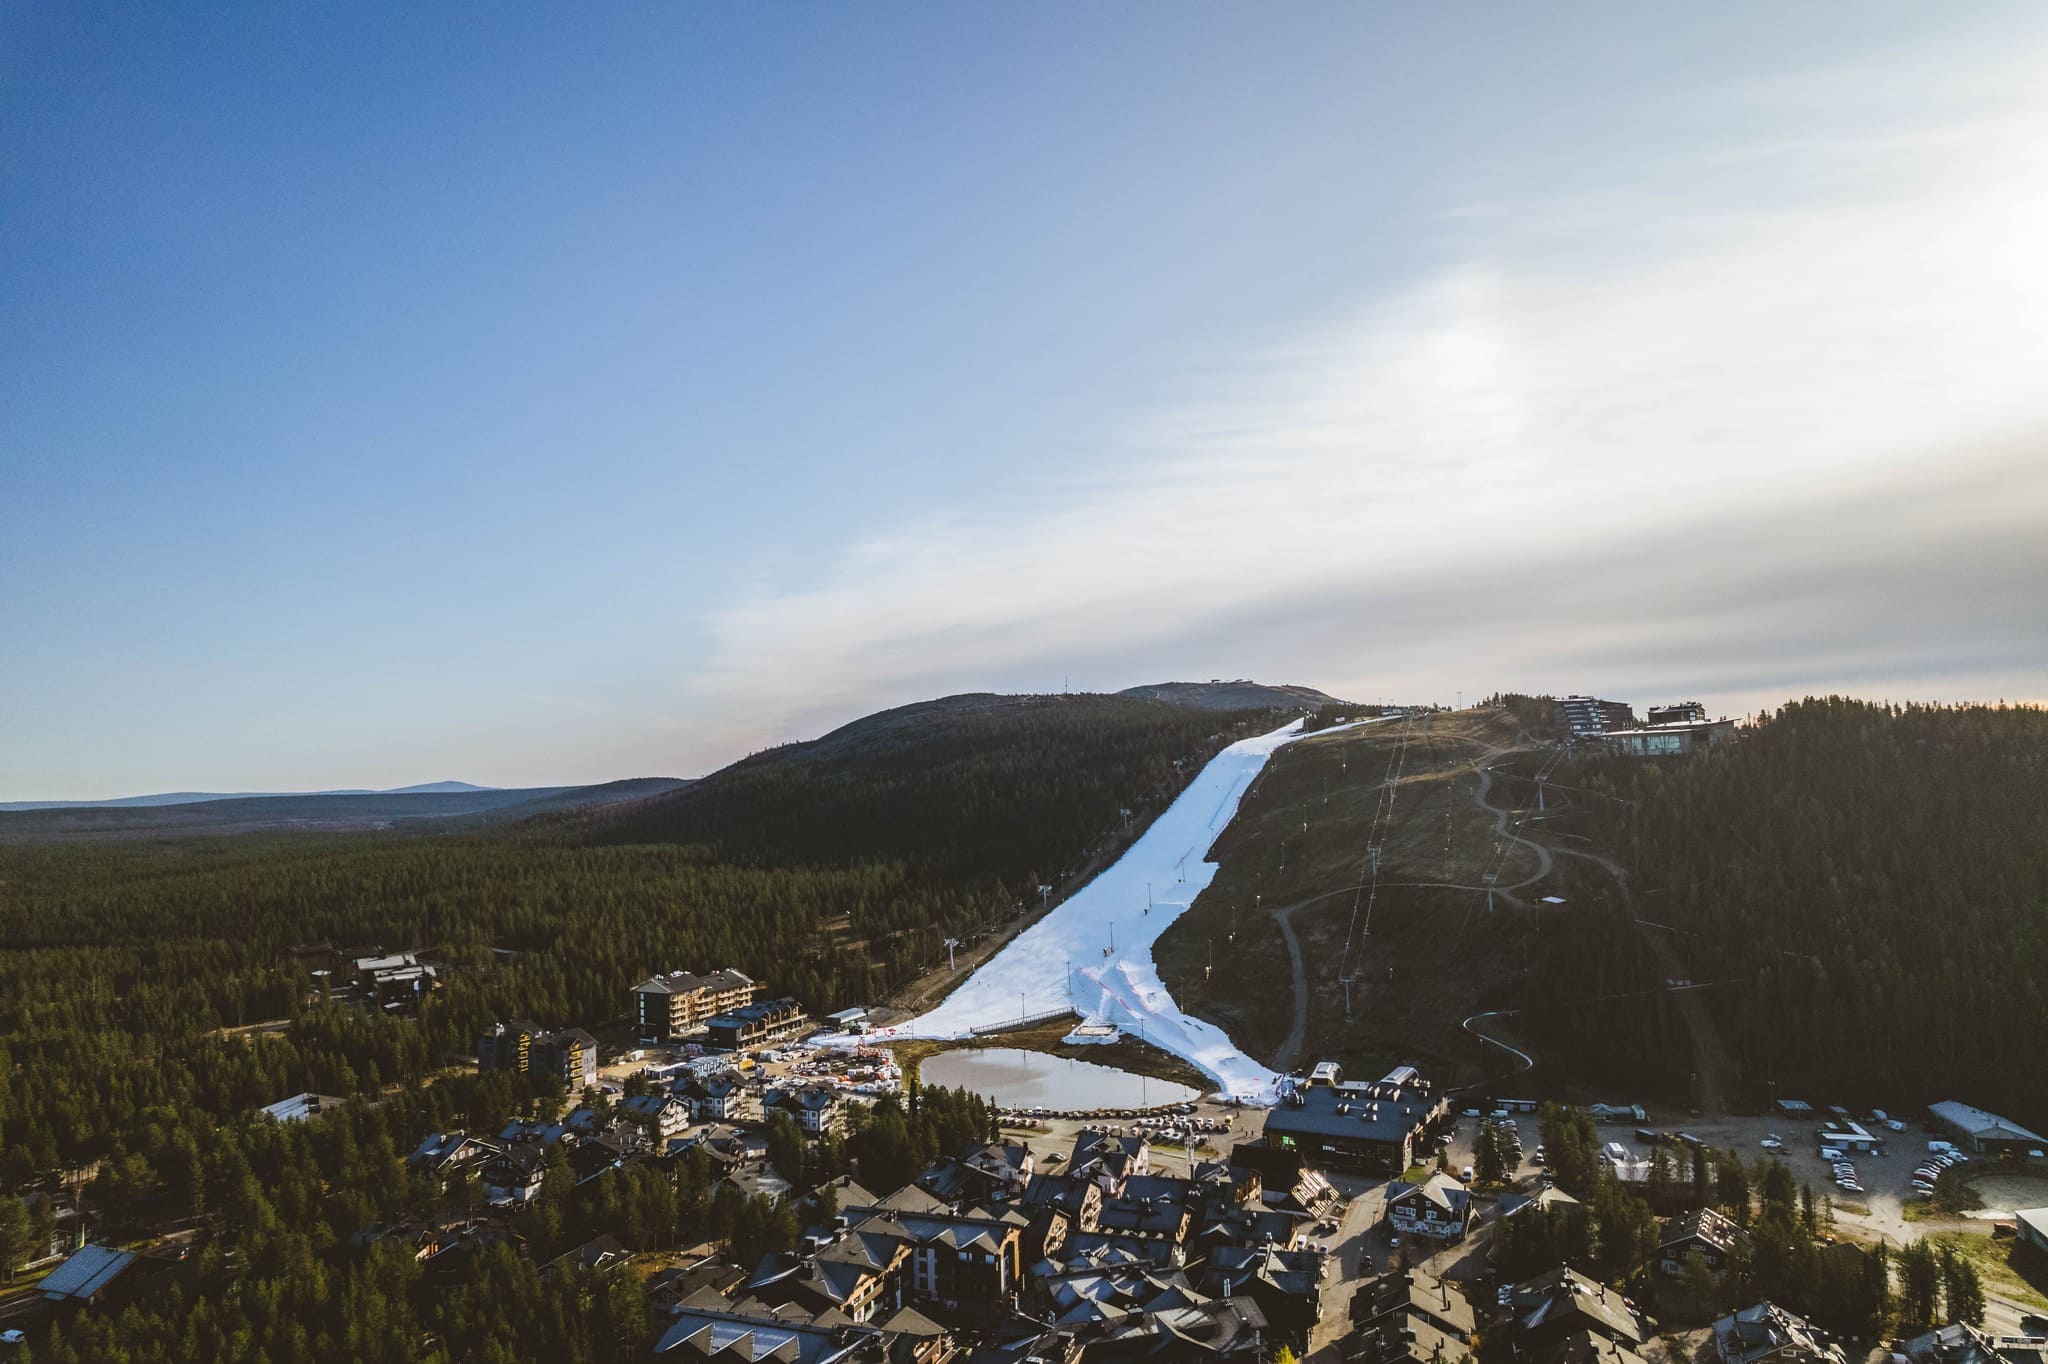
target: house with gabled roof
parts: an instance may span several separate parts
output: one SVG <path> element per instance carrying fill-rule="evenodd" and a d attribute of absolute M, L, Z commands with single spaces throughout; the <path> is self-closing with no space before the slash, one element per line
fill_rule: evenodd
<path fill-rule="evenodd" d="M 730 1122 L 742 1120 L 752 1112 L 751 1089 L 737 1073 L 731 1070 L 721 1070 L 710 1074 L 693 1076 L 679 1086 L 678 1092 L 689 1104 L 696 1119 L 701 1122 Z"/>
<path fill-rule="evenodd" d="M 654 1354 L 700 1358 L 720 1364 L 849 1364 L 853 1361 L 873 1361 L 882 1358 L 882 1334 L 874 1328 L 855 1325 L 814 1326 L 701 1307 L 683 1307 L 655 1344 Z"/>
<path fill-rule="evenodd" d="M 837 1089 L 824 1085 L 809 1085 L 803 1087 L 778 1091 L 771 1101 L 772 1105 L 791 1114 L 802 1131 L 809 1137 L 822 1137 L 837 1129 L 844 1111 L 843 1101 Z"/>
<path fill-rule="evenodd" d="M 1713 1344 L 1719 1364 L 1845 1364 L 1845 1355 L 1829 1336 L 1802 1318 L 1766 1300 L 1722 1317 L 1713 1322 Z"/>
<path fill-rule="evenodd" d="M 1419 1183 L 1396 1181 L 1389 1184 L 1386 1206 L 1387 1219 L 1397 1232 L 1418 1234 L 1441 1240 L 1459 1240 L 1465 1235 L 1472 1210 L 1471 1192 L 1467 1186 L 1439 1170 Z"/>
<path fill-rule="evenodd" d="M 1150 1142 L 1144 1134 L 1130 1136 L 1099 1130 L 1078 1133 L 1067 1163 L 1067 1174 L 1087 1178 L 1099 1184 L 1107 1196 L 1120 1193 L 1127 1177 L 1149 1173 Z"/>
<path fill-rule="evenodd" d="M 1655 1334 L 1655 1325 L 1624 1293 L 1567 1267 L 1561 1266 L 1515 1284 L 1507 1295 L 1506 1305 L 1517 1359 L 1539 1357 L 1556 1344 L 1589 1333 L 1636 1351 Z"/>
<path fill-rule="evenodd" d="M 1723 1214 L 1711 1208 L 1703 1208 L 1679 1215 L 1667 1222 L 1660 1238 L 1658 1264 L 1660 1271 L 1674 1279 L 1680 1275 L 1687 1260 L 1697 1256 L 1712 1270 L 1718 1273 L 1726 1268 L 1731 1257 L 1749 1245 L 1748 1233 Z"/>
<path fill-rule="evenodd" d="M 1202 1291 L 1215 1298 L 1247 1297 L 1256 1302 L 1267 1319 L 1276 1340 L 1285 1342 L 1301 1354 L 1306 1354 L 1310 1337 L 1322 1314 L 1326 1259 L 1319 1251 L 1286 1251 L 1272 1246 L 1253 1247 L 1221 1247 L 1210 1253 L 1198 1281 Z"/>
<path fill-rule="evenodd" d="M 1411 1319 L 1425 1322 L 1442 1334 L 1463 1344 L 1472 1341 L 1476 1328 L 1475 1312 L 1463 1292 L 1440 1278 L 1412 1268 L 1404 1272 L 1388 1273 L 1361 1288 L 1352 1299 L 1351 1315 L 1354 1322 L 1369 1328 L 1390 1320 L 1397 1324 Z"/>

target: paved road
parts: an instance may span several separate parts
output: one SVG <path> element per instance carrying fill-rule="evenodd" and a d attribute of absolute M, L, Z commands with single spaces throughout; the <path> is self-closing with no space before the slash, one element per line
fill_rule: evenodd
<path fill-rule="evenodd" d="M 1538 868 L 1533 874 L 1509 885 L 1494 887 L 1501 892 L 1510 894 L 1549 876 L 1554 868 L 1552 853 L 1546 846 L 1509 831 L 1508 824 L 1513 812 L 1506 808 L 1493 805 L 1487 799 L 1492 783 L 1492 771 L 1486 764 L 1496 757 L 1513 750 L 1503 747 L 1495 747 L 1473 761 L 1479 780 L 1473 793 L 1473 804 L 1493 815 L 1498 836 L 1532 851 L 1538 859 Z"/>
<path fill-rule="evenodd" d="M 1324 1293 L 1323 1312 L 1311 1336 L 1305 1364 L 1335 1364 L 1341 1357 L 1341 1342 L 1352 1331 L 1351 1303 L 1359 1288 L 1386 1267 L 1388 1248 L 1383 1224 L 1386 1185 L 1351 1179 L 1340 1174 L 1331 1177 L 1334 1185 L 1350 1199 L 1336 1236 L 1328 1239 L 1337 1257 Z M 1362 1267 L 1362 1257 L 1371 1256 L 1371 1269 Z"/>
<path fill-rule="evenodd" d="M 1292 976 L 1293 1018 L 1290 1033 L 1273 1055 L 1272 1069 L 1286 1074 L 1299 1064 L 1305 1044 L 1308 1015 L 1309 994 L 1304 956 L 1291 919 L 1295 912 L 1312 904 L 1341 895 L 1357 895 L 1359 887 L 1348 886 L 1310 896 L 1277 909 L 1272 913 L 1288 951 Z"/>

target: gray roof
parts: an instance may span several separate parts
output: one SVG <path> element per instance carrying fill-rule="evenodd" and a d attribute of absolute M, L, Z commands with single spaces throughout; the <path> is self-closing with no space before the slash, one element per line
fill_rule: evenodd
<path fill-rule="evenodd" d="M 729 989 L 754 985 L 753 980 L 737 970 L 726 968 L 706 976 L 700 976 L 688 971 L 678 971 L 656 975 L 634 988 L 634 993 L 651 993 L 668 994 L 691 993 L 708 988 Z"/>
<path fill-rule="evenodd" d="M 1461 1215 L 1470 1203 L 1470 1191 L 1464 1184 L 1439 1171 L 1419 1183 L 1395 1181 L 1388 1184 L 1387 1203 L 1390 1208 L 1394 1203 L 1406 1200 L 1432 1203 L 1449 1212 Z"/>
<path fill-rule="evenodd" d="M 81 1248 L 43 1279 L 38 1288 L 45 1298 L 54 1301 L 66 1299 L 89 1300 L 134 1262 L 133 1253 L 98 1244 L 89 1244 Z"/>
<path fill-rule="evenodd" d="M 1747 1234 L 1727 1217 L 1713 1209 L 1698 1209 L 1673 1218 L 1666 1225 L 1660 1239 L 1660 1249 L 1667 1249 L 1696 1238 L 1725 1253 L 1747 1240 Z"/>
<path fill-rule="evenodd" d="M 1399 1143 L 1427 1123 L 1437 1098 L 1410 1087 L 1393 1087 L 1377 1082 L 1363 1085 L 1317 1086 L 1295 1092 L 1300 1101 L 1284 1101 L 1268 1113 L 1264 1129 L 1267 1135 L 1310 1136 L 1349 1142 Z"/>
<path fill-rule="evenodd" d="M 1767 1300 L 1717 1319 L 1713 1324 L 1715 1348 L 1723 1364 L 1742 1364 L 1769 1356 L 1841 1362 L 1843 1353 L 1806 1321 Z"/>
<path fill-rule="evenodd" d="M 2048 1144 L 2048 1139 L 1995 1114 L 1958 1101 L 1944 1101 L 1931 1105 L 1930 1112 L 1975 1137 Z"/>
<path fill-rule="evenodd" d="M 685 1350 L 704 1356 L 724 1355 L 737 1364 L 755 1364 L 772 1358 L 780 1364 L 829 1364 L 857 1351 L 874 1334 L 871 1329 L 843 1327 L 825 1328 L 709 1310 L 685 1308 L 654 1347 L 657 1354 Z"/>
<path fill-rule="evenodd" d="M 1514 1285 L 1509 1307 L 1521 1330 L 1530 1331 L 1568 1321 L 1606 1337 L 1640 1345 L 1648 1333 L 1648 1323 L 1631 1308 L 1623 1294 L 1564 1266 Z"/>

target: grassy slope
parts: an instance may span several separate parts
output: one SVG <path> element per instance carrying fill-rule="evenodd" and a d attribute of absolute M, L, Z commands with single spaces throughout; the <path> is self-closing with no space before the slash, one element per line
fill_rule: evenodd
<path fill-rule="evenodd" d="M 1159 944 L 1157 954 L 1165 980 L 1192 1012 L 1223 1025 L 1251 1054 L 1270 1061 L 1291 1030 L 1295 995 L 1292 968 L 1274 909 L 1292 904 L 1305 964 L 1309 1003 L 1306 1043 L 1297 1065 L 1334 1055 L 1362 1068 L 1402 1059 L 1432 1063 L 1439 1074 L 1474 1061 L 1474 1046 L 1459 1024 L 1503 995 L 1522 962 L 1536 912 L 1499 899 L 1491 916 L 1479 886 L 1485 870 L 1500 865 L 1503 885 L 1535 871 L 1534 856 L 1518 848 L 1497 861 L 1492 818 L 1473 804 L 1474 756 L 1528 742 L 1506 711 L 1479 709 L 1425 717 L 1413 725 L 1385 834 L 1381 883 L 1367 934 L 1356 949 L 1353 1022 L 1346 1024 L 1342 984 L 1344 945 L 1373 818 L 1400 738 L 1400 721 L 1303 741 L 1279 752 L 1216 847 L 1222 865 L 1215 881 Z M 1495 777 L 1495 802 L 1511 804 L 1525 797 L 1505 772 Z M 1555 875 L 1563 883 L 1577 870 L 1564 864 Z M 1514 758 L 1504 753 L 1495 763 L 1512 770 Z M 1551 890 L 1547 883 L 1524 894 L 1526 899 Z"/>

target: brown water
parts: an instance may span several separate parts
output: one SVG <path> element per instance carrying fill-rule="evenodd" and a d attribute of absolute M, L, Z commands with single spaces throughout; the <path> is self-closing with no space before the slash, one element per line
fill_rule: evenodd
<path fill-rule="evenodd" d="M 1037 1106 L 1061 1110 L 1149 1107 L 1184 1102 L 1200 1097 L 1198 1091 L 1180 1084 L 1133 1074 L 1112 1067 L 1014 1048 L 943 1051 L 924 1060 L 919 1073 L 923 1084 L 965 1088 L 1012 1109 Z"/>

